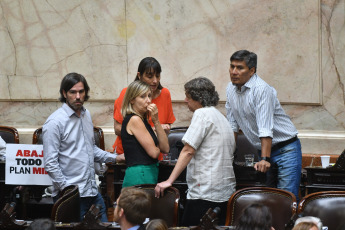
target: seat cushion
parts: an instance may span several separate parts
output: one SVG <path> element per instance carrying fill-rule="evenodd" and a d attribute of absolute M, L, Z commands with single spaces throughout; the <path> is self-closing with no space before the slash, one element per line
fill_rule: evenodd
<path fill-rule="evenodd" d="M 320 218 L 324 226 L 328 226 L 328 229 L 337 229 L 341 226 L 345 224 L 345 197 L 322 197 L 311 200 L 305 203 L 305 207 L 302 213 L 303 216 L 314 216 Z"/>

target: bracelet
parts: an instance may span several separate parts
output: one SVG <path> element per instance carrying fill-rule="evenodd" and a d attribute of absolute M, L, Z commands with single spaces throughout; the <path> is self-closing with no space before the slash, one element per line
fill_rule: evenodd
<path fill-rule="evenodd" d="M 269 162 L 270 162 L 270 157 L 261 157 L 261 161 L 262 160 Z"/>

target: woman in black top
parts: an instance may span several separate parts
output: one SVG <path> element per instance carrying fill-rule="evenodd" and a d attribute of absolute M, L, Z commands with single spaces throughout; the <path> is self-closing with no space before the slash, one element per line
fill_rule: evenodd
<path fill-rule="evenodd" d="M 161 151 L 166 154 L 169 150 L 169 145 L 167 136 L 160 123 L 158 117 L 158 110 L 156 105 L 150 102 L 152 94 L 150 86 L 146 83 L 141 81 L 133 81 L 128 87 L 123 100 L 122 110 L 121 110 L 124 120 L 122 124 L 121 133 L 122 140 L 125 157 L 128 168 L 126 169 L 123 187 L 133 186 L 139 184 L 153 184 L 157 183 L 158 173 L 158 163 L 157 159 Z M 154 123 L 155 133 L 147 121 L 149 115 Z"/>

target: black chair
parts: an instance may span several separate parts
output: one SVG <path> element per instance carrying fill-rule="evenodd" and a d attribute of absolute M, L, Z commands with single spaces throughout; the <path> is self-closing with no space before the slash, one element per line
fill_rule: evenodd
<path fill-rule="evenodd" d="M 16 230 L 22 229 L 26 229 L 26 225 L 25 227 L 26 222 L 24 221 L 17 221 L 16 218 L 16 213 L 15 211 L 16 203 L 14 202 L 10 203 L 6 203 L 5 207 L 1 210 L 0 215 L 0 229 L 18 229 Z"/>
<path fill-rule="evenodd" d="M 254 162 L 256 162 L 258 161 L 258 157 L 257 150 L 248 140 L 242 132 L 240 132 L 237 137 L 236 148 L 236 150 L 234 154 L 234 162 L 245 162 L 244 155 L 247 154 L 254 154 Z"/>
<path fill-rule="evenodd" d="M 181 151 L 184 146 L 183 142 L 182 144 L 182 139 L 188 128 L 189 127 L 174 127 L 176 128 L 171 128 L 168 138 L 170 148 L 171 160 L 177 160 Z"/>
<path fill-rule="evenodd" d="M 165 220 L 168 226 L 171 227 L 176 227 L 178 224 L 178 208 L 180 196 L 178 189 L 171 187 L 167 188 L 164 192 L 164 196 L 157 198 L 155 196 L 155 188 L 156 184 L 144 184 L 140 185 L 137 185 L 134 187 L 142 189 L 148 193 L 151 199 L 151 209 L 150 213 L 148 217 L 151 219 L 161 219 Z"/>
<path fill-rule="evenodd" d="M 310 194 L 304 197 L 299 203 L 297 211 L 298 215 L 309 216 L 319 217 L 323 224 L 323 226 L 327 226 L 329 230 L 344 229 L 339 227 L 345 227 L 345 191 L 325 191 L 321 192 L 318 192 Z"/>
<path fill-rule="evenodd" d="M 94 126 L 94 133 L 95 143 L 100 149 L 105 150 L 104 134 L 102 129 L 98 127 Z"/>
<path fill-rule="evenodd" d="M 15 196 L 13 191 L 15 187 L 14 185 L 5 185 L 4 180 L 5 182 L 5 163 L 2 161 L 0 164 L 0 168 L 2 172 L 0 176 L 1 183 L 0 184 L 0 208 L 3 208 L 6 202 L 16 201 L 14 197 Z M 3 140 L 7 143 L 12 144 L 19 144 L 19 135 L 17 129 L 13 127 L 5 126 L 0 126 L 0 135 Z M 21 212 L 21 211 L 17 210 L 17 216 L 18 214 L 20 218 Z M 20 208 L 21 208 L 21 205 L 16 206 Z"/>
<path fill-rule="evenodd" d="M 286 224 L 288 224 L 292 216 L 296 215 L 296 206 L 297 208 L 296 198 L 293 193 L 283 190 L 274 188 L 262 187 L 251 187 L 247 188 L 241 189 L 235 192 L 230 198 L 227 205 L 227 209 L 226 226 L 236 226 L 244 210 L 250 205 L 254 203 L 263 205 L 267 206 L 270 210 L 272 214 L 272 224 L 275 230 L 284 230 Z"/>
<path fill-rule="evenodd" d="M 0 135 L 5 142 L 8 143 L 12 143 L 19 144 L 19 135 L 17 129 L 13 127 L 4 126 L 0 126 Z"/>
<path fill-rule="evenodd" d="M 34 131 L 33 137 L 32 144 L 43 144 L 42 128 L 42 127 L 39 128 Z"/>
<path fill-rule="evenodd" d="M 51 219 L 56 222 L 68 223 L 75 222 L 80 222 L 80 196 L 78 188 L 78 186 L 74 185 L 70 185 L 62 190 L 60 196 L 60 197 L 55 203 L 53 206 L 51 215 Z"/>

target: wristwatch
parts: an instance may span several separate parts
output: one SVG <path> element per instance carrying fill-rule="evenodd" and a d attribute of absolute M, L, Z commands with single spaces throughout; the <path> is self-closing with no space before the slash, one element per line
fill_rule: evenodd
<path fill-rule="evenodd" d="M 264 161 L 270 162 L 270 157 L 261 157 L 261 160 L 266 160 Z"/>

